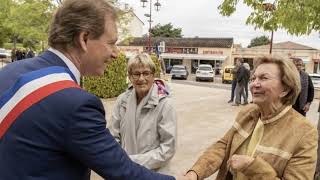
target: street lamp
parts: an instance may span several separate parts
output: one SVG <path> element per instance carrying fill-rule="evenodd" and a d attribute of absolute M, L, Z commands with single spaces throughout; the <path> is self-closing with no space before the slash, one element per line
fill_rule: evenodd
<path fill-rule="evenodd" d="M 149 23 L 149 28 L 148 43 L 148 50 L 150 54 L 151 52 L 151 32 L 152 16 L 152 0 L 141 0 L 142 4 L 142 7 L 147 7 L 146 4 L 147 3 L 149 2 L 149 14 L 145 14 L 146 17 L 150 19 L 148 21 Z M 157 2 L 153 5 L 155 6 L 155 10 L 158 11 L 160 10 L 161 4 L 160 5 L 159 0 L 157 0 Z"/>
<path fill-rule="evenodd" d="M 269 11 L 272 12 L 276 9 L 274 4 L 270 3 L 264 3 L 262 4 L 265 11 Z M 272 28 L 271 32 L 271 36 L 270 45 L 269 54 L 272 54 L 273 37 L 274 32 Z"/>

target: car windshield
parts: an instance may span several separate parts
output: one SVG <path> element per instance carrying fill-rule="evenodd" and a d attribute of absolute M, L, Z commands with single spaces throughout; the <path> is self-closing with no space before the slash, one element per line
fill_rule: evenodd
<path fill-rule="evenodd" d="M 204 66 L 201 67 L 200 65 L 199 70 L 208 71 L 212 71 L 212 68 L 208 67 L 202 67 Z"/>
<path fill-rule="evenodd" d="M 185 68 L 183 67 L 176 67 L 176 66 L 171 69 L 176 70 L 185 70 Z"/>
<path fill-rule="evenodd" d="M 2 49 L 0 49 L 0 53 L 6 53 L 6 51 Z"/>

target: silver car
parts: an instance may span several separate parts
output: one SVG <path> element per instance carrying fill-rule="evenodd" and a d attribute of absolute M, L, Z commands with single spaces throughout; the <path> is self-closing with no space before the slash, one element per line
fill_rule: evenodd
<path fill-rule="evenodd" d="M 309 74 L 310 77 L 312 81 L 314 88 L 319 89 L 320 89 L 320 74 Z"/>
<path fill-rule="evenodd" d="M 11 53 L 8 51 L 2 48 L 0 48 L 0 58 L 7 58 L 11 57 Z"/>
<path fill-rule="evenodd" d="M 177 78 L 181 79 L 185 79 L 186 80 L 188 76 L 189 73 L 188 72 L 186 66 L 182 65 L 174 65 L 171 70 L 170 73 L 172 75 L 172 79 Z"/>

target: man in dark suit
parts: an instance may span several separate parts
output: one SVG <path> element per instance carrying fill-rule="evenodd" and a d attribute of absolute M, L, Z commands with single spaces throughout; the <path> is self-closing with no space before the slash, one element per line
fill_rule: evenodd
<path fill-rule="evenodd" d="M 314 87 L 310 76 L 302 69 L 303 65 L 304 64 L 302 59 L 297 57 L 291 57 L 298 71 L 300 76 L 301 90 L 299 95 L 293 107 L 295 110 L 304 116 L 306 116 L 306 113 L 309 111 L 310 107 L 311 104 L 314 98 Z"/>
<path fill-rule="evenodd" d="M 131 161 L 106 128 L 105 114 L 103 106 L 99 98 L 83 90 L 78 86 L 81 75 L 102 75 L 108 63 L 117 56 L 118 52 L 115 44 L 117 40 L 116 17 L 114 9 L 104 0 L 65 0 L 62 6 L 57 10 L 50 28 L 48 41 L 51 48 L 38 57 L 12 63 L 0 70 L 0 180 L 90 180 L 90 168 L 104 178 L 111 180 L 118 179 L 129 180 L 173 180 L 174 177 L 159 174 L 151 171 Z"/>

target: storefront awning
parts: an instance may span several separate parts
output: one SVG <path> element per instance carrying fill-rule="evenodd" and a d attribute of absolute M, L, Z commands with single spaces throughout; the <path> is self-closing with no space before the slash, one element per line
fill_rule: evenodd
<path fill-rule="evenodd" d="M 216 60 L 225 61 L 227 57 L 228 56 L 221 56 L 213 55 L 209 54 L 211 55 L 197 54 L 183 54 L 167 53 L 163 53 L 159 56 L 165 59 L 189 59 L 206 60 Z"/>

